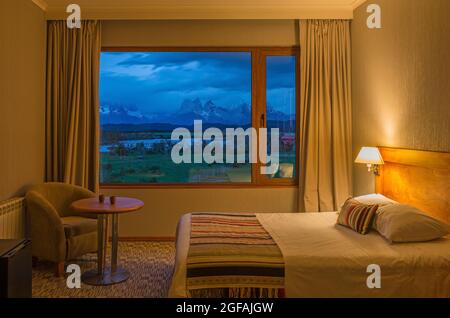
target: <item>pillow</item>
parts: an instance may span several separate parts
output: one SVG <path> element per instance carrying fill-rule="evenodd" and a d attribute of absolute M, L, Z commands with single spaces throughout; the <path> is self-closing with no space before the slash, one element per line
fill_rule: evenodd
<path fill-rule="evenodd" d="M 337 224 L 345 226 L 350 228 L 359 233 L 364 235 L 368 233 L 370 229 L 373 218 L 378 208 L 378 205 L 369 205 L 363 204 L 356 200 L 351 198 L 349 198 L 344 204 L 341 209 L 338 216 Z"/>
<path fill-rule="evenodd" d="M 431 217 L 426 215 L 418 209 L 408 205 L 396 204 L 388 205 L 378 208 L 377 217 L 374 223 L 375 229 L 390 242 L 423 242 L 438 239 L 449 234 L 450 232 L 450 226 Z"/>
<path fill-rule="evenodd" d="M 360 197 L 355 197 L 354 200 L 358 201 L 363 204 L 374 205 L 376 204 L 380 207 L 392 204 L 395 204 L 399 202 L 397 202 L 388 198 L 383 195 L 379 194 L 368 194 L 370 195 L 358 196 Z M 378 212 L 376 212 L 371 227 L 374 229 L 376 229 L 374 225 L 378 216 Z"/>
<path fill-rule="evenodd" d="M 360 197 L 355 197 L 354 200 L 358 201 L 363 204 L 372 205 L 377 205 L 380 207 L 391 204 L 393 204 L 397 203 L 397 202 L 386 197 L 380 194 L 368 194 L 370 195 L 358 196 Z"/>

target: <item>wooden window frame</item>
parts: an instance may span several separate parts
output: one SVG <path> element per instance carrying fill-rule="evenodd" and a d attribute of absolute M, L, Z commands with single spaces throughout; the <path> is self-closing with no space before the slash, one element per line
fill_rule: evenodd
<path fill-rule="evenodd" d="M 258 157 L 258 163 L 252 164 L 251 173 L 251 182 L 247 183 L 141 183 L 114 184 L 106 183 L 100 183 L 100 189 L 229 189 L 252 188 L 298 188 L 299 162 L 299 104 L 300 96 L 299 92 L 300 70 L 300 48 L 296 46 L 289 47 L 102 47 L 101 52 L 247 52 L 251 53 L 252 65 L 252 100 L 251 104 L 252 110 L 252 126 L 259 131 L 262 115 L 266 120 L 266 56 L 296 56 L 296 157 L 295 178 L 285 179 L 270 179 L 264 176 L 259 173 L 261 165 Z"/>

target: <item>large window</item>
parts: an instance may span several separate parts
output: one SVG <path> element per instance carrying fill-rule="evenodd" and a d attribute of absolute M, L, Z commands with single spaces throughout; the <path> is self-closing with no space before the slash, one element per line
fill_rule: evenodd
<path fill-rule="evenodd" d="M 106 50 L 101 54 L 100 93 L 101 160 L 100 164 L 101 184 L 106 185 L 229 184 L 255 185 L 260 184 L 294 184 L 297 171 L 296 144 L 297 133 L 296 108 L 297 67 L 298 57 L 295 49 L 252 49 L 218 50 L 198 49 L 191 51 L 182 50 L 129 52 Z M 261 128 L 267 130 L 266 139 L 260 137 Z M 262 139 L 267 151 L 260 155 Z M 263 171 L 264 166 L 272 168 Z"/>

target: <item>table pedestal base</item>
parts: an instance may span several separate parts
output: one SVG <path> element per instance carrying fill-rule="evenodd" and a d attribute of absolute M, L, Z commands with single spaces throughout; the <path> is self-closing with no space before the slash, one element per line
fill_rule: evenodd
<path fill-rule="evenodd" d="M 83 283 L 90 285 L 102 286 L 111 285 L 123 282 L 127 280 L 130 276 L 128 271 L 122 268 L 118 268 L 114 273 L 109 269 L 105 269 L 104 274 L 99 274 L 97 270 L 91 270 L 84 273 L 81 278 Z"/>

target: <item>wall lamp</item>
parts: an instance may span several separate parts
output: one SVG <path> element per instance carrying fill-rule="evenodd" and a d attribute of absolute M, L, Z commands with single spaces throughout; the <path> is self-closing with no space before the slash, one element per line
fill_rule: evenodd
<path fill-rule="evenodd" d="M 369 172 L 373 172 L 375 176 L 379 176 L 379 165 L 383 165 L 384 163 L 383 159 L 379 150 L 377 147 L 362 147 L 355 161 L 355 163 L 366 164 Z"/>

